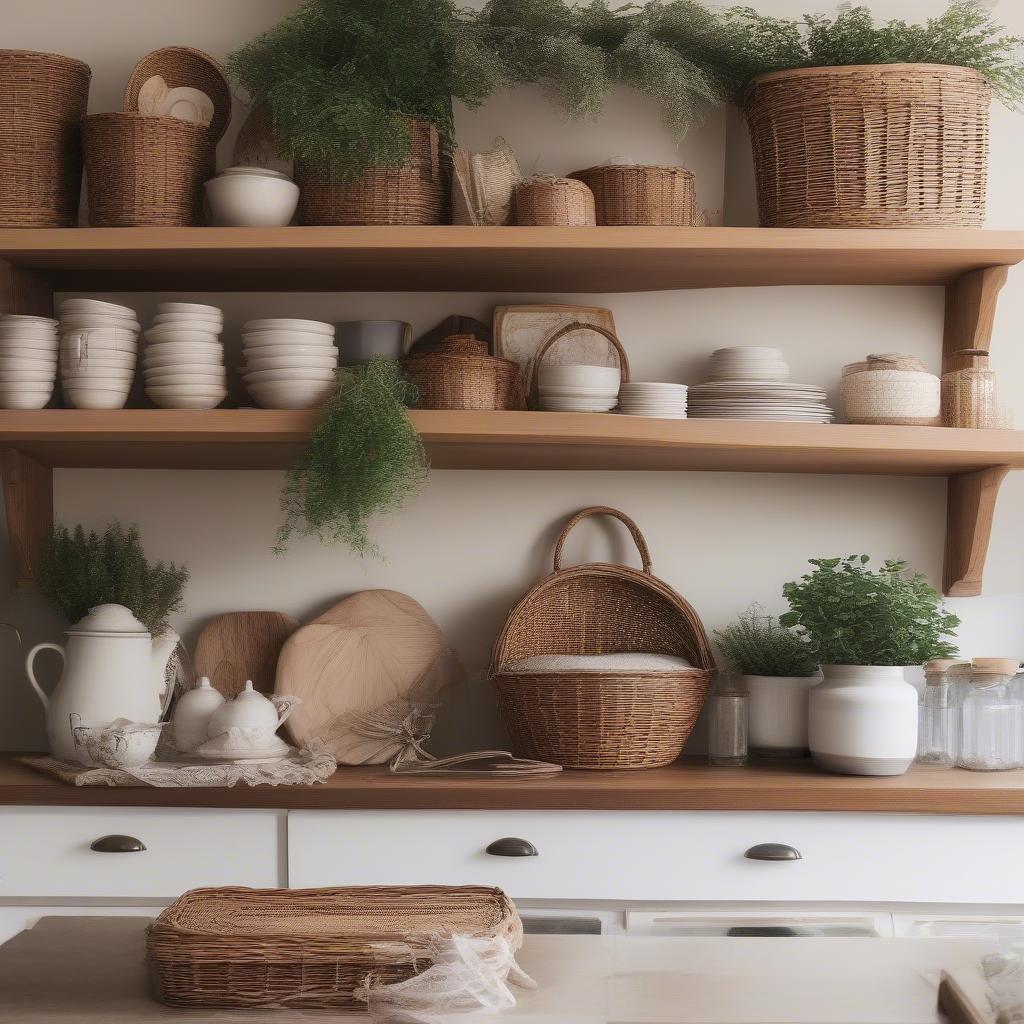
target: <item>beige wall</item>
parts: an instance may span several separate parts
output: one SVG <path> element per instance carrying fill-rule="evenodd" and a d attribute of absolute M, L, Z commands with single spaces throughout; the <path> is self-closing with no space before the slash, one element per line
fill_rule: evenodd
<path fill-rule="evenodd" d="M 279 473 L 121 472 L 62 470 L 55 474 L 55 513 L 62 522 L 100 526 L 113 516 L 139 524 L 150 555 L 187 562 L 194 574 L 178 629 L 191 641 L 204 620 L 224 610 L 264 607 L 310 616 L 342 594 L 368 587 L 391 587 L 413 594 L 433 614 L 470 666 L 472 681 L 449 700 L 438 734 L 441 748 L 457 749 L 497 740 L 491 695 L 480 679 L 492 638 L 510 604 L 546 569 L 558 523 L 584 504 L 609 503 L 636 517 L 652 546 L 656 571 L 694 602 L 709 629 L 720 626 L 752 599 L 778 609 L 781 584 L 802 573 L 807 557 L 859 551 L 906 558 L 939 582 L 944 528 L 944 487 L 941 480 L 720 474 L 435 472 L 419 500 L 377 530 L 387 561 L 361 563 L 343 550 L 296 542 L 285 559 L 273 557 Z M 799 378 L 835 389 L 840 365 L 878 349 L 914 352 L 937 371 L 943 299 L 939 289 L 784 288 L 598 296 L 532 294 L 265 294 L 210 296 L 227 311 L 227 344 L 236 349 L 240 322 L 253 316 L 292 315 L 320 318 L 399 317 L 424 330 L 452 311 L 488 318 L 493 304 L 523 301 L 599 301 L 611 306 L 638 378 L 698 381 L 707 352 L 723 344 L 780 344 Z M 459 114 L 459 140 L 473 148 L 502 133 L 516 149 L 525 167 L 562 172 L 618 154 L 649 161 L 681 160 L 698 170 L 702 205 L 720 210 L 727 179 L 729 222 L 750 223 L 749 156 L 741 128 L 717 114 L 677 150 L 659 129 L 658 113 L 644 98 L 617 94 L 600 120 L 565 124 L 558 113 L 524 92 L 496 98 L 481 111 Z M 121 0 L 37 0 L 4 6 L 4 46 L 57 50 L 83 59 L 93 66 L 92 110 L 114 109 L 131 65 L 144 51 L 171 43 L 193 44 L 220 56 L 291 8 L 282 0 L 178 0 L 171 5 Z M 983 599 L 951 602 L 964 620 L 964 653 L 1024 654 L 1020 625 L 1024 604 L 1024 557 L 1014 531 L 1024 504 L 1024 481 L 1014 476 L 1003 489 Z M 0 747 L 29 749 L 43 744 L 42 719 L 11 641 L 0 635 Z M 1020 121 L 994 107 L 990 226 L 1020 227 L 1023 208 L 1019 197 Z M 1013 275 L 1000 306 L 994 345 L 1007 388 L 1022 378 L 1024 359 L 1015 343 L 1022 303 L 1022 277 Z M 61 628 L 32 592 L 5 595 L 0 617 L 24 628 L 27 642 L 57 638 Z M 621 535 L 589 525 L 571 547 L 573 557 L 631 556 Z M 944 2 L 877 3 L 880 13 L 911 17 L 937 13 Z M 1017 32 L 1024 32 L 1024 9 L 1005 3 L 1001 14 Z M 162 296 L 119 296 L 146 316 Z M 792 14 L 805 4 L 760 1 L 759 7 Z M 1018 422 L 1024 424 L 1024 402 L 1016 399 Z"/>

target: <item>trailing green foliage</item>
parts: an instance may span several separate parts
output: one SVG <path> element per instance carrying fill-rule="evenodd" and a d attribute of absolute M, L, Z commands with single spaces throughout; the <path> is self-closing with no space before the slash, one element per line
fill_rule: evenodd
<path fill-rule="evenodd" d="M 930 659 L 956 657 L 957 646 L 943 638 L 954 634 L 960 618 L 945 611 L 940 596 L 920 574 L 906 575 L 906 562 L 887 560 L 877 572 L 868 569 L 869 555 L 851 555 L 844 558 L 810 559 L 814 570 L 797 581 L 788 583 L 782 588 L 791 610 L 780 617 L 781 624 L 807 639 L 821 664 L 892 666 L 918 665 Z"/>
<path fill-rule="evenodd" d="M 337 389 L 312 435 L 307 449 L 287 475 L 282 491 L 281 503 L 285 518 L 279 532 L 276 551 L 282 552 L 293 534 L 318 537 L 322 543 L 345 543 L 360 555 L 378 555 L 367 529 L 373 516 L 399 508 L 418 492 L 427 475 L 426 456 L 419 436 L 404 407 L 415 399 L 415 389 L 403 376 L 398 362 L 378 359 L 343 373 Z"/>
<path fill-rule="evenodd" d="M 172 563 L 147 562 L 136 525 L 125 530 L 116 520 L 100 535 L 93 531 L 87 535 L 80 524 L 71 533 L 66 527 L 56 527 L 51 531 L 40 567 L 40 584 L 45 599 L 72 625 L 80 620 L 95 606 L 110 603 L 126 606 L 156 637 L 169 630 L 169 614 L 183 610 L 183 590 L 189 578 L 189 571 Z"/>
<path fill-rule="evenodd" d="M 745 675 L 791 677 L 805 677 L 814 675 L 818 667 L 817 659 L 807 641 L 779 623 L 758 604 L 753 604 L 737 616 L 736 621 L 725 628 L 714 632 L 715 639 L 723 655 L 731 665 Z"/>

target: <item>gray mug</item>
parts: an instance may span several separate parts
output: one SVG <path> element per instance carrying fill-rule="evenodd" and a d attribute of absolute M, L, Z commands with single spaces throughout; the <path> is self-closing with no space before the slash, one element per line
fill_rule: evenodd
<path fill-rule="evenodd" d="M 362 363 L 374 358 L 400 359 L 407 353 L 411 340 L 411 325 L 403 321 L 393 320 L 361 320 L 335 323 L 335 340 L 340 353 L 340 364 L 344 366 Z"/>

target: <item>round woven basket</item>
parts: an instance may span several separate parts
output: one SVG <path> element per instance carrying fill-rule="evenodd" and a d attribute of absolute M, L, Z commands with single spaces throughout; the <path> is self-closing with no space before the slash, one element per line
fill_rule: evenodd
<path fill-rule="evenodd" d="M 591 331 L 604 337 L 616 354 L 620 372 L 620 381 L 628 382 L 630 378 L 630 368 L 627 354 L 616 334 L 600 325 L 574 321 L 559 328 L 543 343 L 532 360 L 529 374 L 528 397 L 532 402 L 537 400 L 540 367 L 544 357 L 555 344 L 564 337 L 576 331 Z"/>
<path fill-rule="evenodd" d="M 927 371 L 917 358 L 895 354 L 869 356 L 866 362 L 849 364 L 843 368 L 840 390 L 846 420 L 853 424 L 941 426 L 941 388 L 939 378 Z"/>
<path fill-rule="evenodd" d="M 585 183 L 594 194 L 597 224 L 617 226 L 693 226 L 696 222 L 695 176 L 688 169 L 676 166 L 652 166 L 604 165 L 573 172 L 571 177 Z"/>
<path fill-rule="evenodd" d="M 69 227 L 77 224 L 82 172 L 81 119 L 86 113 L 91 72 L 87 64 L 60 55 L 17 50 L 0 50 L 0 227 Z"/>
<path fill-rule="evenodd" d="M 594 194 L 586 184 L 574 178 L 563 178 L 543 175 L 534 177 L 517 185 L 514 192 L 515 223 L 520 226 L 596 226 L 596 218 Z"/>
<path fill-rule="evenodd" d="M 453 335 L 438 343 L 432 351 L 408 356 L 403 362 L 406 375 L 419 391 L 419 407 L 429 409 L 509 410 L 520 407 L 520 379 L 518 363 L 487 355 L 487 344 L 469 335 Z"/>
<path fill-rule="evenodd" d="M 583 509 L 565 523 L 555 547 L 553 571 L 530 590 L 511 611 L 494 645 L 490 670 L 503 720 L 518 754 L 580 769 L 638 769 L 665 766 L 678 758 L 700 712 L 715 667 L 707 635 L 692 605 L 653 574 L 648 546 L 635 523 L 620 511 L 601 506 Z M 595 515 L 611 515 L 627 526 L 641 554 L 642 571 L 616 564 L 598 563 L 561 568 L 562 551 L 567 535 L 581 519 Z M 569 654 L 599 655 L 622 652 L 662 653 L 686 658 L 693 667 L 667 671 L 521 674 L 508 670 L 513 663 L 538 655 Z"/>
<path fill-rule="evenodd" d="M 88 200 L 90 225 L 100 227 L 135 226 L 188 226 L 202 223 L 202 183 L 215 173 L 214 147 L 207 127 L 169 117 L 153 117 L 135 113 L 123 112 L 92 115 L 83 121 L 87 176 L 89 183 Z"/>
<path fill-rule="evenodd" d="M 981 73 L 962 67 L 921 64 L 807 68 L 766 74 L 752 82 L 744 106 L 753 149 L 761 226 L 770 227 L 979 227 L 984 219 L 987 178 L 990 88 Z"/>
<path fill-rule="evenodd" d="M 441 221 L 445 188 L 438 133 L 435 125 L 425 119 L 409 119 L 412 148 L 411 157 L 401 167 L 372 167 L 355 181 L 339 182 L 328 172 L 299 161 L 295 163 L 294 178 L 300 189 L 298 211 L 300 222 L 305 225 L 433 225 Z"/>

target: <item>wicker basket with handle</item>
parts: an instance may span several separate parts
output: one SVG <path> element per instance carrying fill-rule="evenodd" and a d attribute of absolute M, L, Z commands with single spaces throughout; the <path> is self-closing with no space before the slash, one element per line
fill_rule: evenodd
<path fill-rule="evenodd" d="M 570 177 L 583 181 L 594 193 L 597 224 L 617 226 L 694 226 L 697 212 L 694 174 L 682 166 L 628 165 L 601 165 L 573 172 Z"/>
<path fill-rule="evenodd" d="M 630 374 L 629 360 L 625 350 L 617 336 L 614 332 L 600 325 L 574 321 L 557 329 L 538 350 L 531 363 L 528 387 L 528 399 L 535 400 L 537 395 L 539 372 L 543 358 L 554 345 L 565 336 L 577 331 L 591 331 L 605 337 L 617 356 L 620 372 L 620 381 L 628 381 Z"/>
<path fill-rule="evenodd" d="M 157 998 L 166 1005 L 190 1008 L 366 1009 L 353 995 L 370 973 L 384 985 L 405 980 L 431 966 L 423 953 L 432 936 L 441 933 L 502 938 L 516 951 L 522 943 L 522 926 L 514 905 L 500 889 L 480 887 L 422 886 L 270 890 L 225 887 L 191 890 L 158 915 L 148 932 L 147 947 Z"/>
<path fill-rule="evenodd" d="M 511 611 L 493 647 L 490 674 L 497 688 L 499 707 L 516 753 L 575 769 L 640 769 L 667 765 L 679 756 L 701 709 L 715 666 L 707 634 L 691 604 L 653 574 L 649 549 L 637 525 L 623 513 L 607 506 L 584 508 L 566 522 L 556 543 L 552 572 L 532 588 Z M 642 570 L 605 562 L 562 568 L 562 550 L 569 532 L 582 518 L 608 514 L 627 526 L 641 554 Z M 539 655 L 570 654 L 598 655 L 624 652 L 639 652 L 674 655 L 686 659 L 694 667 L 648 672 L 560 672 L 530 674 L 510 671 L 514 663 Z"/>

